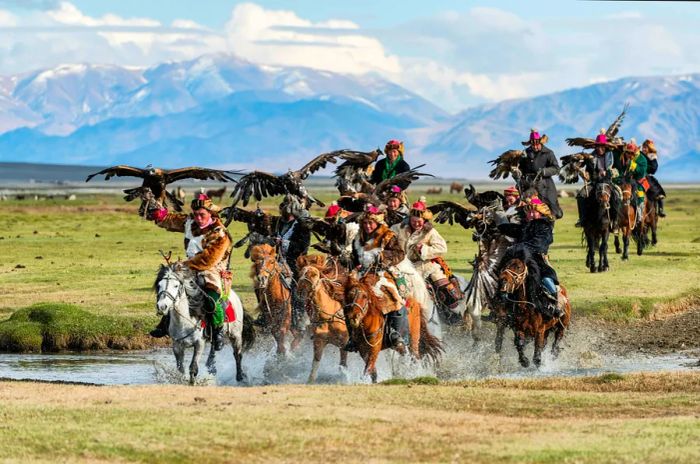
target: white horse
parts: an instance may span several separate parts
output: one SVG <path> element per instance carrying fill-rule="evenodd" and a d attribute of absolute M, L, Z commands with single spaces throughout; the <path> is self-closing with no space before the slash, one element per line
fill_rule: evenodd
<path fill-rule="evenodd" d="M 197 283 L 194 273 L 180 263 L 174 263 L 167 266 L 161 265 L 154 286 L 157 293 L 156 307 L 159 315 L 170 315 L 168 333 L 173 341 L 173 350 L 178 370 L 184 375 L 184 356 L 186 348 L 195 347 L 189 370 L 190 384 L 194 384 L 199 370 L 199 362 L 206 343 L 202 327 L 204 299 L 208 297 Z M 235 313 L 235 322 L 224 322 L 224 333 L 231 342 L 236 364 L 236 380 L 240 382 L 246 378 L 242 368 L 242 352 L 254 343 L 255 334 L 250 318 L 244 311 L 241 300 L 232 289 L 229 298 Z M 207 362 L 209 373 L 216 374 L 215 361 L 215 349 L 211 346 Z"/>
<path fill-rule="evenodd" d="M 444 308 L 444 310 L 449 311 L 460 316 L 463 321 L 467 324 L 467 313 L 472 321 L 468 326 L 472 335 L 472 339 L 476 342 L 480 340 L 482 306 L 480 298 L 476 297 L 475 292 L 476 288 L 472 282 L 468 282 L 461 276 L 454 274 L 458 282 L 463 294 L 462 298 L 454 308 Z"/>

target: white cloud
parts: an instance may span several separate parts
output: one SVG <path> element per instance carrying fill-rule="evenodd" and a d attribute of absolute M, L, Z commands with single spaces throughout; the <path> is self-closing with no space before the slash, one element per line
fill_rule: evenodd
<path fill-rule="evenodd" d="M 400 71 L 398 58 L 387 54 L 379 40 L 362 34 L 357 24 L 343 20 L 330 20 L 317 23 L 301 18 L 292 11 L 278 10 L 268 10 L 251 3 L 236 5 L 226 26 L 229 46 L 233 53 L 252 62 L 269 65 L 300 66 L 343 73 L 361 74 L 374 71 L 384 73 L 396 73 Z"/>

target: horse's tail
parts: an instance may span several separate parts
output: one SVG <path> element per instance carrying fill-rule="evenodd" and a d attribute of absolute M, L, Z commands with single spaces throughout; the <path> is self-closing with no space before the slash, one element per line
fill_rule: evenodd
<path fill-rule="evenodd" d="M 244 310 L 243 321 L 242 338 L 243 346 L 243 350 L 246 351 L 252 347 L 255 341 L 256 335 L 253 323 L 253 318 L 248 312 Z"/>
<path fill-rule="evenodd" d="M 421 357 L 428 356 L 432 361 L 436 363 L 440 361 L 441 356 L 444 352 L 444 348 L 440 339 L 431 334 L 428 329 L 428 321 L 421 311 L 420 339 L 419 350 Z"/>

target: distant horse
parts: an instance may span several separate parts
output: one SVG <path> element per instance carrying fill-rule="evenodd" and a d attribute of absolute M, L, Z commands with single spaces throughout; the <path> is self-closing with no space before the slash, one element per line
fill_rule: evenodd
<path fill-rule="evenodd" d="M 629 260 L 628 250 L 630 238 L 637 222 L 637 209 L 635 205 L 635 199 L 633 199 L 633 189 L 630 183 L 620 185 L 622 193 L 622 203 L 618 215 L 618 222 L 619 230 L 615 235 L 614 241 L 616 253 L 622 253 L 621 260 Z M 620 231 L 622 234 L 623 249 L 620 248 L 619 237 Z"/>
<path fill-rule="evenodd" d="M 383 309 L 389 302 L 383 297 L 376 296 L 372 287 L 376 284 L 377 276 L 373 274 L 367 274 L 363 279 L 359 280 L 352 276 L 348 280 L 345 291 L 345 313 L 348 323 L 352 327 L 351 334 L 365 363 L 365 374 L 369 374 L 374 384 L 377 380 L 376 364 L 380 351 L 390 347 L 384 337 L 386 320 Z M 408 310 L 409 339 L 409 352 L 417 359 L 422 356 L 426 356 L 437 362 L 443 350 L 440 340 L 429 333 L 427 329 L 427 320 L 423 315 L 419 304 L 409 299 L 406 303 Z"/>
<path fill-rule="evenodd" d="M 196 282 L 196 277 L 189 269 L 179 263 L 174 263 L 167 266 L 161 265 L 153 287 L 157 292 L 157 313 L 161 315 L 170 314 L 168 333 L 173 341 L 173 352 L 175 356 L 177 369 L 184 375 L 184 356 L 186 347 L 195 347 L 189 369 L 189 382 L 194 385 L 199 369 L 199 361 L 205 346 L 202 322 L 204 314 L 204 299 L 208 297 Z M 251 319 L 244 311 L 240 298 L 231 290 L 229 298 L 235 312 L 235 321 L 224 323 L 224 332 L 231 342 L 236 364 L 236 381 L 242 381 L 246 378 L 242 368 L 242 353 L 253 344 L 255 337 Z M 212 345 L 207 363 L 210 372 L 215 373 L 215 352 Z"/>
<path fill-rule="evenodd" d="M 552 347 L 552 355 L 556 358 L 560 351 L 559 344 L 570 321 L 571 309 L 565 288 L 561 286 L 559 295 L 560 303 L 564 310 L 564 316 L 559 319 L 553 318 L 546 318 L 537 308 L 535 300 L 536 296 L 530 290 L 539 286 L 539 276 L 530 276 L 527 264 L 528 258 L 522 259 L 514 258 L 507 261 L 500 274 L 501 292 L 506 295 L 505 307 L 515 335 L 515 345 L 518 352 L 520 364 L 524 367 L 529 367 L 529 359 L 523 354 L 527 338 L 534 338 L 535 343 L 533 361 L 538 368 L 541 363 L 541 355 L 550 332 L 554 332 L 554 341 Z"/>
<path fill-rule="evenodd" d="M 221 199 L 222 201 L 223 196 L 226 192 L 227 188 L 225 185 L 224 187 L 217 189 L 211 189 L 206 191 L 206 195 L 212 200 L 216 197 L 218 197 L 220 201 Z"/>
<path fill-rule="evenodd" d="M 442 191 L 442 187 L 431 187 L 426 190 L 426 194 L 440 194 Z"/>
<path fill-rule="evenodd" d="M 464 184 L 463 184 L 456 182 L 452 182 L 450 186 L 449 194 L 450 192 L 450 194 L 454 192 L 455 193 L 460 194 L 464 188 Z"/>
<path fill-rule="evenodd" d="M 586 264 L 591 273 L 608 271 L 609 267 L 607 252 L 610 231 L 615 227 L 618 217 L 619 206 L 613 196 L 613 186 L 605 182 L 597 182 L 592 188 L 589 184 L 585 187 L 589 189 L 588 196 L 585 200 L 582 220 L 583 234 L 586 240 L 586 247 L 587 253 Z M 599 257 L 598 264 L 596 268 L 595 255 L 597 249 Z"/>
<path fill-rule="evenodd" d="M 278 259 L 274 248 L 267 243 L 252 246 L 250 255 L 253 262 L 251 273 L 256 293 L 259 297 L 259 310 L 264 312 L 277 345 L 277 353 L 284 356 L 286 354 L 285 339 L 290 332 L 293 336 L 291 347 L 292 351 L 301 344 L 302 332 L 291 329 L 292 311 L 291 291 L 289 286 L 285 281 L 285 270 Z M 292 273 L 287 268 L 287 272 Z"/>
<path fill-rule="evenodd" d="M 314 356 L 311 370 L 307 383 L 315 382 L 324 350 L 328 342 L 340 348 L 340 366 L 347 367 L 347 352 L 342 350 L 348 341 L 348 333 L 342 304 L 333 298 L 328 290 L 328 285 L 332 286 L 334 282 L 327 282 L 319 268 L 313 265 L 307 265 L 300 270 L 296 291 L 301 300 L 307 302 L 307 309 L 311 324 L 314 349 Z"/>

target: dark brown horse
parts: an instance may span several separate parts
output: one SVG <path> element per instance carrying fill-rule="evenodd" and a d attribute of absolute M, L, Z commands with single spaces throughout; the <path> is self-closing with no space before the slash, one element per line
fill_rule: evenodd
<path fill-rule="evenodd" d="M 658 243 L 657 238 L 658 212 L 656 208 L 655 201 L 650 201 L 648 194 L 645 199 L 644 213 L 640 221 L 639 220 L 638 233 L 634 236 L 637 241 L 638 251 L 639 255 L 640 241 L 642 250 L 649 245 L 653 246 Z M 651 240 L 649 240 L 649 232 L 651 232 Z"/>
<path fill-rule="evenodd" d="M 463 184 L 456 182 L 452 182 L 450 185 L 450 191 L 449 189 L 450 194 L 454 192 L 455 193 L 460 194 L 464 188 L 464 184 Z"/>
<path fill-rule="evenodd" d="M 532 295 L 528 295 L 527 288 L 532 286 L 526 285 L 529 272 L 525 260 L 515 258 L 507 262 L 500 273 L 500 289 L 503 294 L 507 295 L 505 299 L 505 307 L 510 317 L 515 337 L 515 345 L 518 352 L 520 364 L 524 367 L 529 367 L 529 360 L 524 353 L 524 348 L 528 338 L 534 338 L 534 350 L 533 361 L 538 368 L 541 363 L 541 356 L 546 344 L 547 338 L 550 332 L 554 332 L 554 340 L 552 346 L 552 354 L 556 359 L 560 350 L 559 344 L 570 321 L 571 313 L 571 308 L 565 288 L 561 286 L 559 296 L 560 304 L 564 310 L 564 315 L 560 318 L 553 318 L 545 317 L 537 308 Z"/>
<path fill-rule="evenodd" d="M 225 186 L 218 189 L 211 189 L 206 191 L 206 195 L 211 199 L 213 200 L 214 197 L 218 197 L 220 201 L 221 200 L 222 200 L 225 193 L 226 193 L 227 187 Z"/>
<path fill-rule="evenodd" d="M 373 287 L 376 283 L 378 276 L 369 274 L 360 280 L 350 276 L 346 285 L 345 304 L 345 313 L 348 324 L 352 327 L 352 336 L 361 356 L 365 362 L 365 374 L 369 374 L 374 384 L 377 380 L 376 363 L 380 351 L 390 347 L 384 336 L 386 319 L 385 314 L 385 306 L 396 304 L 374 294 Z M 440 340 L 430 334 L 427 329 L 427 321 L 423 315 L 419 303 L 409 300 L 405 303 L 408 310 L 409 335 L 410 339 L 409 351 L 417 359 L 424 355 L 437 362 L 443 350 Z"/>
<path fill-rule="evenodd" d="M 608 271 L 609 267 L 607 252 L 610 231 L 614 228 L 618 218 L 619 202 L 613 200 L 613 186 L 605 182 L 587 185 L 589 192 L 585 201 L 582 221 L 583 233 L 586 240 L 586 247 L 587 251 L 586 264 L 591 273 Z M 598 250 L 598 265 L 596 266 L 595 254 Z"/>

